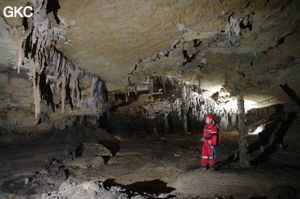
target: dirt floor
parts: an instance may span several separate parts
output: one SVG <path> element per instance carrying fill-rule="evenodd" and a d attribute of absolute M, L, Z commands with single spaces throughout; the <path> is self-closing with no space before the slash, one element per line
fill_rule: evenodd
<path fill-rule="evenodd" d="M 222 143 L 218 148 L 218 161 L 216 171 L 201 171 L 200 166 L 200 135 L 177 136 L 171 135 L 156 139 L 152 137 L 145 138 L 123 139 L 115 146 L 111 146 L 116 152 L 111 158 L 103 157 L 106 163 L 102 166 L 85 168 L 77 167 L 55 167 L 55 161 L 75 148 L 80 143 L 64 144 L 52 144 L 38 143 L 0 148 L 0 198 L 41 198 L 41 194 L 56 190 L 67 178 L 82 181 L 94 180 L 103 182 L 105 187 L 119 186 L 125 189 L 142 194 L 147 198 L 226 198 L 241 199 L 278 198 L 286 199 L 299 197 L 300 183 L 300 155 L 288 147 L 287 149 L 269 155 L 266 161 L 260 161 L 250 168 L 239 168 L 237 162 L 234 158 L 234 154 L 237 148 L 235 132 L 225 132 L 222 139 Z M 255 159 L 263 152 L 258 150 L 252 154 L 251 158 Z M 258 138 L 255 134 L 248 138 L 252 143 Z M 49 165 L 57 170 L 50 170 Z"/>

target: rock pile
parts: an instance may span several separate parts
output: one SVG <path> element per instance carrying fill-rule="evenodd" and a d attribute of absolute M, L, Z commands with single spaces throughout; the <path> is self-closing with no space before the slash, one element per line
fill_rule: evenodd
<path fill-rule="evenodd" d="M 132 197 L 129 197 L 126 193 L 122 193 L 126 190 L 123 190 L 119 187 L 113 187 L 106 189 L 104 187 L 102 182 L 88 181 L 87 181 L 80 183 L 70 179 L 63 183 L 60 187 L 58 191 L 56 191 L 42 195 L 42 199 L 96 199 L 126 199 L 130 198 L 137 199 L 142 199 L 145 197 L 138 195 Z"/>

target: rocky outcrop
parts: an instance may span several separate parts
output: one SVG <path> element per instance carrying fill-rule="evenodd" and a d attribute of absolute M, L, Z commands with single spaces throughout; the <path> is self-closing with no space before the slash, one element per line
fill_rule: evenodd
<path fill-rule="evenodd" d="M 51 105 L 53 110 L 55 109 L 53 96 L 56 94 L 61 96 L 60 102 L 61 112 L 64 113 L 66 100 L 72 109 L 76 106 L 86 108 L 98 109 L 99 113 L 105 101 L 106 88 L 100 77 L 86 73 L 78 68 L 61 52 L 56 47 L 56 43 L 59 41 L 65 41 L 62 31 L 51 26 L 50 20 L 48 16 L 47 9 L 49 5 L 47 0 L 38 0 L 33 2 L 34 12 L 32 20 L 27 22 L 32 25 L 31 34 L 26 39 L 26 44 L 24 50 L 24 56 L 19 56 L 20 62 L 23 65 L 17 67 L 29 66 L 29 71 L 33 84 L 33 94 L 35 109 L 35 116 L 37 119 L 41 112 L 40 107 L 41 99 L 46 99 L 47 104 Z M 84 87 L 85 82 L 90 85 L 90 96 L 86 97 L 81 93 L 82 87 Z"/>
<path fill-rule="evenodd" d="M 17 72 L 7 68 L 2 69 L 1 74 L 3 77 L 1 84 L 3 97 L 1 98 L 3 107 L 6 107 L 1 110 L 2 118 L 7 118 L 0 126 L 4 131 L 47 131 L 58 128 L 72 127 L 72 121 L 75 121 L 77 116 L 84 115 L 101 115 L 107 108 L 106 86 L 102 79 L 98 76 L 80 69 L 56 47 L 58 42 L 66 42 L 63 30 L 53 27 L 48 15 L 50 10 L 48 10 L 49 4 L 47 0 L 31 1 L 34 9 L 34 14 L 32 18 L 24 18 L 23 25 L 16 29 L 11 28 L 6 20 L 5 21 L 9 31 L 18 33 L 16 53 L 16 62 Z"/>

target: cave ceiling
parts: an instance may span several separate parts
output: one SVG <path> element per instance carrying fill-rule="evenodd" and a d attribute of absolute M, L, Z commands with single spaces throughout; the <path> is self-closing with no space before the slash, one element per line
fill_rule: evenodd
<path fill-rule="evenodd" d="M 104 80 L 109 91 L 123 90 L 127 85 L 135 85 L 142 90 L 149 76 L 168 76 L 189 82 L 197 83 L 205 95 L 210 96 L 224 88 L 234 95 L 238 92 L 243 92 L 247 99 L 268 104 L 283 102 L 291 103 L 290 98 L 280 89 L 280 84 L 288 84 L 295 92 L 300 93 L 299 80 L 300 69 L 299 64 L 300 47 L 299 42 L 300 2 L 295 0 L 165 0 L 133 0 L 127 1 L 105 0 L 49 0 L 51 9 L 49 14 L 52 27 L 62 32 L 64 39 L 56 44 L 58 49 L 79 68 L 99 76 Z M 6 18 L 2 16 L 0 20 L 0 62 L 1 68 L 16 68 L 16 51 L 20 37 L 17 31 L 12 31 L 22 25 L 23 18 Z M 0 1 L 1 11 L 5 5 L 26 5 L 27 1 L 5 1 Z"/>

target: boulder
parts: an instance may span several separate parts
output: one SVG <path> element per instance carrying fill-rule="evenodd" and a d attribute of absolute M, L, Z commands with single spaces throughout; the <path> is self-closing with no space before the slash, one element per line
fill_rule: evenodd
<path fill-rule="evenodd" d="M 71 160 L 65 162 L 65 166 L 81 169 L 87 169 L 91 167 L 97 168 L 103 166 L 105 163 L 103 157 L 110 157 L 113 155 L 112 154 L 107 148 L 100 144 L 92 143 L 82 143 L 75 149 L 75 153 L 76 155 L 75 159 Z"/>
<path fill-rule="evenodd" d="M 100 144 L 94 143 L 82 143 L 76 148 L 75 152 L 76 156 L 81 157 L 101 156 L 112 156 L 112 153 L 107 148 Z"/>

